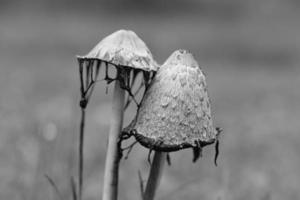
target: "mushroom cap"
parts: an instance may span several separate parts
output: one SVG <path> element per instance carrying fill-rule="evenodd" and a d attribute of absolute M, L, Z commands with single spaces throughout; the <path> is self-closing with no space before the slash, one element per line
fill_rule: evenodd
<path fill-rule="evenodd" d="M 146 71 L 157 71 L 158 65 L 154 59 L 150 51 L 146 45 L 133 31 L 127 30 L 120 30 L 113 33 L 106 37 L 97 44 L 87 55 L 83 56 L 76 56 L 80 59 L 92 59 L 101 60 L 112 64 L 118 66 L 124 66 L 139 69 Z"/>
<path fill-rule="evenodd" d="M 131 126 L 134 134 L 138 141 L 143 145 L 154 150 L 167 151 L 175 151 L 183 148 L 194 147 L 202 147 L 212 143 L 216 140 L 217 132 L 213 126 L 211 115 L 210 103 L 205 77 L 198 64 L 190 52 L 183 50 L 178 50 L 173 53 L 159 69 L 149 88 L 146 92 L 134 122 Z"/>

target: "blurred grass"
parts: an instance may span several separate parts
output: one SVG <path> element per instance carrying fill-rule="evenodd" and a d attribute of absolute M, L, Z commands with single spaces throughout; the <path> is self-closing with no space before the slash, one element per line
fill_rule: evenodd
<path fill-rule="evenodd" d="M 55 180 L 66 199 L 70 198 L 69 178 L 75 171 L 75 151 L 78 132 L 79 110 L 79 84 L 77 66 L 75 55 L 86 53 L 103 37 L 120 28 L 132 29 L 147 43 L 160 64 L 177 48 L 186 48 L 192 51 L 207 75 L 210 95 L 212 100 L 215 124 L 224 128 L 224 134 L 221 138 L 221 153 L 218 168 L 213 165 L 213 146 L 204 150 L 204 157 L 196 164 L 191 163 L 192 153 L 188 150 L 172 154 L 172 166 L 166 167 L 161 186 L 158 192 L 157 199 L 299 199 L 300 172 L 299 121 L 300 82 L 299 59 L 300 46 L 299 5 L 293 1 L 254 1 L 242 3 L 233 0 L 220 6 L 216 3 L 190 1 L 190 6 L 178 2 L 171 6 L 165 1 L 157 6 L 153 5 L 147 8 L 138 5 L 115 2 L 102 6 L 94 1 L 84 4 L 77 2 L 71 5 L 69 1 L 64 1 L 65 4 L 33 1 L 6 3 L 0 14 L 0 92 L 0 199 L 55 199 L 54 193 L 44 177 L 45 173 Z M 110 94 L 105 95 L 105 86 L 99 83 L 88 109 L 86 148 L 86 160 L 84 193 L 85 199 L 98 199 L 101 193 L 102 176 L 109 119 L 109 104 Z M 146 157 L 148 152 L 141 147 L 135 147 L 129 159 L 121 163 L 120 186 L 120 199 L 139 199 L 138 170 L 142 171 L 143 177 L 146 178 L 149 168 Z M 125 121 L 129 122 L 135 108 L 131 108 Z"/>

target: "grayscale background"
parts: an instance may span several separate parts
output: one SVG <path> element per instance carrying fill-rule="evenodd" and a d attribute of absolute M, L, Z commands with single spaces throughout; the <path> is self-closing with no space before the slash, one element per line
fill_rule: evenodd
<path fill-rule="evenodd" d="M 176 49 L 184 48 L 192 52 L 207 76 L 208 88 L 211 99 L 214 124 L 224 129 L 220 145 L 219 167 L 213 165 L 214 147 L 205 148 L 201 159 L 196 164 L 192 164 L 192 150 L 186 150 L 171 154 L 173 165 L 165 167 L 162 181 L 157 194 L 157 200 L 185 199 L 190 200 L 283 200 L 300 200 L 300 116 L 300 4 L 298 0 L 229 0 L 225 1 L 211 0 L 92 0 L 85 1 L 69 0 L 0 0 L 0 180 L 0 199 L 23 200 L 55 200 L 57 197 L 44 175 L 48 175 L 54 180 L 66 200 L 71 198 L 70 177 L 76 174 L 76 153 L 80 112 L 78 104 L 80 95 L 78 69 L 75 56 L 85 54 L 104 37 L 119 29 L 130 29 L 136 32 L 146 43 L 160 64 Z M 105 154 L 110 112 L 111 86 L 107 95 L 105 93 L 105 83 L 98 83 L 87 111 L 87 124 L 85 146 L 84 200 L 95 200 L 101 198 Z M 128 160 L 122 160 L 120 168 L 120 200 L 140 200 L 138 177 L 138 170 L 142 171 L 142 176 L 146 180 L 149 169 L 146 150 L 140 146 L 135 146 Z M 135 108 L 131 108 L 126 115 L 126 124 L 130 120 Z"/>

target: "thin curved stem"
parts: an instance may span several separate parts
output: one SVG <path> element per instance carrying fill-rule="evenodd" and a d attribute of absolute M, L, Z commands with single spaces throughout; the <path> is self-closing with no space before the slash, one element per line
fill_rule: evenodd
<path fill-rule="evenodd" d="M 80 200 L 82 199 L 82 194 L 83 176 L 83 160 L 84 154 L 83 156 L 84 137 L 85 119 L 85 108 L 81 108 L 81 116 L 80 127 L 79 144 L 79 153 L 78 168 L 78 172 L 79 178 L 78 176 L 79 181 L 78 198 Z"/>

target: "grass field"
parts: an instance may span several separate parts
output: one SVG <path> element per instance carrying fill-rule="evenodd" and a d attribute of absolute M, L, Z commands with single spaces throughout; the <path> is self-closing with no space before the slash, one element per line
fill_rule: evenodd
<path fill-rule="evenodd" d="M 62 192 L 65 199 L 70 199 L 70 177 L 76 173 L 76 155 L 79 115 L 79 85 L 78 68 L 75 56 L 87 53 L 100 39 L 114 31 L 122 28 L 134 30 L 148 45 L 158 62 L 162 63 L 175 49 L 184 48 L 192 51 L 206 74 L 212 103 L 214 123 L 224 129 L 220 146 L 219 167 L 213 165 L 214 147 L 204 149 L 204 155 L 196 164 L 192 164 L 192 151 L 187 150 L 171 154 L 172 166 L 166 166 L 157 196 L 158 200 L 185 199 L 222 200 L 241 199 L 245 200 L 300 199 L 300 134 L 300 89 L 300 46 L 299 5 L 274 1 L 254 2 L 237 8 L 231 4 L 217 9 L 211 4 L 198 12 L 196 8 L 179 12 L 171 9 L 151 11 L 133 10 L 119 12 L 112 7 L 105 9 L 87 7 L 74 7 L 66 5 L 62 8 L 56 5 L 49 8 L 44 5 L 31 6 L 24 3 L 10 4 L 0 11 L 0 92 L 0 199 L 29 200 L 42 199 L 51 200 L 56 198 L 55 194 L 44 176 L 46 174 L 53 178 Z M 85 150 L 84 199 L 91 200 L 100 199 L 110 110 L 110 93 L 105 95 L 105 84 L 99 83 L 87 111 L 87 124 Z M 138 169 L 146 179 L 149 168 L 147 161 L 147 151 L 140 146 L 136 146 L 128 159 L 121 162 L 120 183 L 120 200 L 139 199 Z M 129 122 L 134 111 L 133 107 L 126 115 L 125 122 Z"/>

